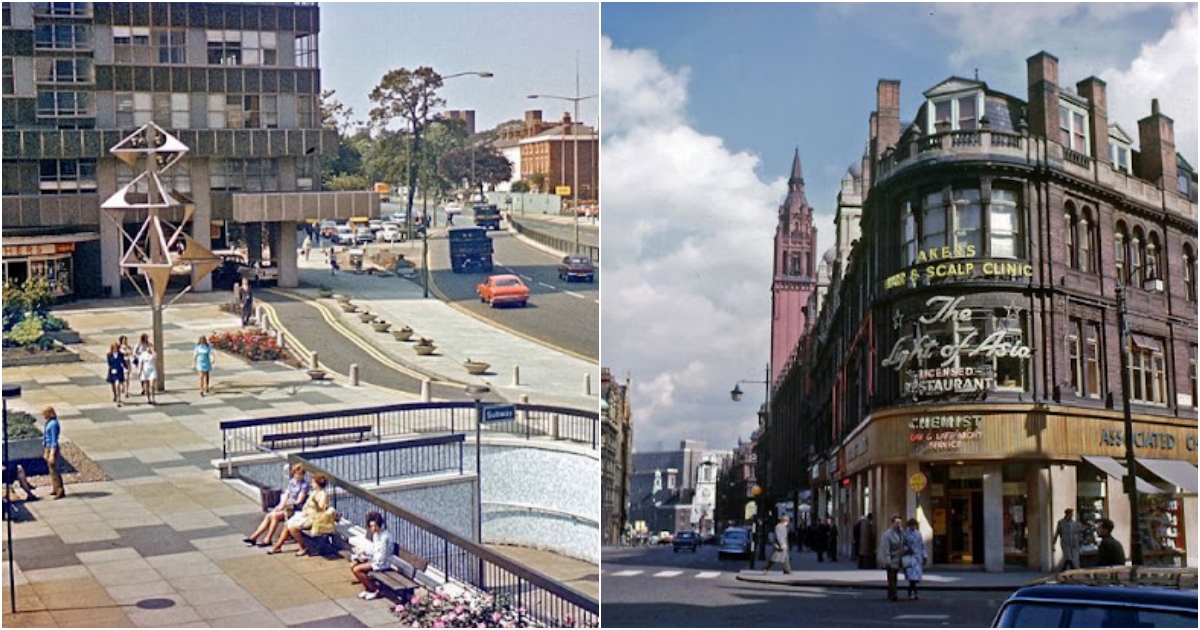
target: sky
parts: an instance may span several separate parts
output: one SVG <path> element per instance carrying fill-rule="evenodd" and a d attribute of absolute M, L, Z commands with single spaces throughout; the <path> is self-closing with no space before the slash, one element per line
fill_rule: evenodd
<path fill-rule="evenodd" d="M 530 93 L 582 98 L 599 93 L 599 6 L 595 3 L 375 3 L 321 2 L 321 27 L 319 47 L 323 89 L 336 90 L 336 99 L 353 108 L 354 120 L 367 120 L 371 105 L 368 95 L 388 70 L 429 66 L 444 76 L 467 71 L 492 72 L 493 78 L 465 76 L 448 79 L 439 93 L 446 99 L 445 109 L 476 111 L 476 130 L 487 130 L 499 123 L 522 118 L 527 109 L 541 109 L 546 120 L 559 120 L 564 112 L 573 112 L 573 103 L 564 100 L 528 99 Z M 579 117 L 586 125 L 597 125 L 598 97 L 580 101 Z M 578 53 L 579 89 L 576 93 L 576 59 Z"/>
<path fill-rule="evenodd" d="M 799 149 L 822 252 L 834 244 L 833 212 L 841 178 L 863 153 L 878 79 L 901 81 L 901 120 L 911 120 L 923 100 L 922 93 L 950 76 L 977 77 L 994 89 L 1026 100 L 1026 58 L 1044 50 L 1059 58 L 1060 86 L 1072 86 L 1093 74 L 1107 81 L 1110 119 L 1137 139 L 1137 120 L 1149 115 L 1152 97 L 1175 122 L 1177 148 L 1190 163 L 1197 166 L 1197 4 L 604 4 L 602 8 L 601 50 L 603 247 L 602 360 L 621 380 L 630 376 L 636 450 L 675 448 L 681 439 L 704 439 L 712 448 L 729 448 L 752 433 L 764 395 L 763 372 L 769 357 L 770 289 L 774 232 L 794 149 Z M 731 402 L 729 392 L 738 380 L 746 394 L 740 403 Z"/>

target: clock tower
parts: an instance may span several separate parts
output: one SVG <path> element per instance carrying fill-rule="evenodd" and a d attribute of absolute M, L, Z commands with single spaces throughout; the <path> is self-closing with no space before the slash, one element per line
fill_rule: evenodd
<path fill-rule="evenodd" d="M 787 363 L 814 315 L 807 312 L 810 295 L 817 289 L 818 273 L 815 251 L 817 240 L 817 230 L 813 224 L 812 209 L 807 202 L 798 149 L 796 149 L 788 185 L 787 197 L 778 212 L 778 223 L 774 243 L 774 258 L 772 290 L 771 353 L 771 380 L 773 384 L 788 367 Z"/>
<path fill-rule="evenodd" d="M 719 463 L 713 455 L 705 455 L 703 460 L 698 464 L 696 475 L 696 484 L 695 495 L 692 501 L 692 513 L 690 521 L 694 530 L 702 536 L 714 533 L 714 520 L 716 497 L 716 486 Z"/>

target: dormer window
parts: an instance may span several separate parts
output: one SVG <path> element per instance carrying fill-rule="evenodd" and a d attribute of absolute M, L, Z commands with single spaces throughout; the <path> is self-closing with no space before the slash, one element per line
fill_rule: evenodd
<path fill-rule="evenodd" d="M 1061 140 L 1064 146 L 1078 153 L 1091 156 L 1089 150 L 1088 115 L 1087 111 L 1077 106 L 1064 102 L 1060 102 L 1060 128 L 1062 132 Z"/>
<path fill-rule="evenodd" d="M 1131 148 L 1126 145 L 1117 144 L 1110 136 L 1110 142 L 1112 169 L 1124 172 L 1128 174 L 1132 174 L 1131 165 Z"/>
<path fill-rule="evenodd" d="M 978 128 L 978 121 L 983 112 L 983 92 L 973 92 L 969 93 L 931 99 L 928 104 L 928 133 L 932 134 L 955 130 L 974 130 Z"/>

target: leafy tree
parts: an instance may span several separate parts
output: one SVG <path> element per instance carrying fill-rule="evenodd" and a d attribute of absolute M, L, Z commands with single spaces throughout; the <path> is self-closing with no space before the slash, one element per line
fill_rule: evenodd
<path fill-rule="evenodd" d="M 325 185 L 325 189 L 333 191 L 359 191 L 371 189 L 370 182 L 366 177 L 360 174 L 353 174 L 339 173 L 331 178 Z"/>
<path fill-rule="evenodd" d="M 369 139 L 356 135 L 349 135 L 353 127 L 362 123 L 352 120 L 353 109 L 343 104 L 335 98 L 335 91 L 327 90 L 321 93 L 321 122 L 324 127 L 338 130 L 339 141 L 336 153 L 331 155 L 326 154 L 321 157 L 322 182 L 324 188 L 332 190 L 347 190 L 343 188 L 331 188 L 331 183 L 341 175 L 362 175 L 364 143 L 369 143 Z"/>
<path fill-rule="evenodd" d="M 518 180 L 512 184 L 511 188 L 511 192 L 516 193 L 526 193 L 531 191 L 531 187 L 528 181 L 522 180 Z"/>
<path fill-rule="evenodd" d="M 442 77 L 427 65 L 413 70 L 402 68 L 388 71 L 368 96 L 375 105 L 370 112 L 371 123 L 383 128 L 399 118 L 407 123 L 410 134 L 411 155 L 420 157 L 422 134 L 435 109 L 443 105 L 445 100 L 437 95 L 437 91 L 442 85 Z M 410 160 L 406 181 L 408 186 L 406 215 L 411 219 L 418 172 Z"/>
<path fill-rule="evenodd" d="M 534 173 L 530 175 L 530 182 L 534 188 L 539 192 L 546 192 L 546 186 L 548 175 L 545 173 Z"/>
<path fill-rule="evenodd" d="M 483 191 L 483 184 L 496 184 L 512 179 L 512 164 L 492 145 L 483 145 L 470 148 L 460 149 L 446 155 L 442 160 L 445 176 L 453 181 L 469 180 L 473 188 Z"/>

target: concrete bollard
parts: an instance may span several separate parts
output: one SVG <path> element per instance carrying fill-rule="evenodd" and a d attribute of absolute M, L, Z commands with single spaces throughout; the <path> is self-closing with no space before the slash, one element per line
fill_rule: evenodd
<path fill-rule="evenodd" d="M 529 420 L 527 410 L 520 410 L 519 413 L 519 418 L 520 422 L 524 424 L 528 424 Z M 519 403 L 522 405 L 529 405 L 529 396 L 526 394 L 521 394 L 519 397 Z"/>
<path fill-rule="evenodd" d="M 428 378 L 423 378 L 421 385 L 421 400 L 426 403 L 431 402 L 431 380 Z"/>
<path fill-rule="evenodd" d="M 585 373 L 584 379 L 583 396 L 591 396 L 592 394 L 590 373 Z"/>
<path fill-rule="evenodd" d="M 312 352 L 310 359 L 310 369 L 319 369 L 319 365 L 318 354 L 317 352 Z"/>
<path fill-rule="evenodd" d="M 512 386 L 520 386 L 520 370 L 518 365 L 514 365 L 513 367 Z"/>
<path fill-rule="evenodd" d="M 260 328 L 266 328 L 265 324 L 264 315 L 264 307 L 260 305 L 256 307 L 255 312 L 255 320 L 257 324 Z"/>
<path fill-rule="evenodd" d="M 358 364 L 351 364 L 349 369 L 349 373 L 350 385 L 356 387 L 359 385 Z"/>

